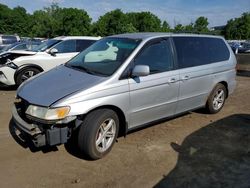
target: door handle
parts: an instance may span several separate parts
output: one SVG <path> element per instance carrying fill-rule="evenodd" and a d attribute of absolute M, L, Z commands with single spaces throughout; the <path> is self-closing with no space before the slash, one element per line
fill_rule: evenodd
<path fill-rule="evenodd" d="M 182 77 L 183 82 L 184 80 L 188 80 L 189 78 L 189 76 L 185 75 L 187 76 Z"/>
<path fill-rule="evenodd" d="M 176 78 L 170 78 L 169 83 L 174 83 L 178 80 Z"/>

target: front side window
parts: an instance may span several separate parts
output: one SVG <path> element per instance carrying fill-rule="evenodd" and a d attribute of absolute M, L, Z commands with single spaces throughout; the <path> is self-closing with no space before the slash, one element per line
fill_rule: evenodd
<path fill-rule="evenodd" d="M 98 41 L 82 52 L 67 63 L 66 66 L 85 71 L 86 72 L 93 74 L 97 74 L 101 75 L 108 76 L 112 75 L 120 66 L 132 52 L 138 45 L 139 44 L 141 40 L 135 39 L 119 38 L 115 38 L 111 37 L 109 38 L 105 38 L 101 40 Z"/>
<path fill-rule="evenodd" d="M 58 53 L 67 53 L 76 52 L 76 40 L 65 40 L 67 41 L 63 41 L 55 46 L 53 47 L 58 50 Z"/>
<path fill-rule="evenodd" d="M 61 40 L 50 39 L 46 41 L 41 43 L 41 44 L 33 48 L 32 51 L 37 52 L 43 52 L 53 46 L 61 41 Z"/>
<path fill-rule="evenodd" d="M 163 39 L 163 40 L 155 42 L 152 43 L 146 46 L 139 55 L 135 58 L 134 63 L 134 65 L 148 65 L 150 69 L 150 74 L 159 73 L 171 70 L 172 68 L 173 70 L 173 59 L 171 47 L 171 43 L 170 43 L 169 39 Z"/>

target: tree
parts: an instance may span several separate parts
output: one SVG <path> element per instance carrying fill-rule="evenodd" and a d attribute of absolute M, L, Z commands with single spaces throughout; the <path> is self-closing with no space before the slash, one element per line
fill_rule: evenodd
<path fill-rule="evenodd" d="M 86 11 L 74 8 L 62 8 L 64 9 L 59 9 L 56 13 L 56 17 L 57 17 L 56 21 L 58 25 L 57 24 L 56 33 L 58 35 L 86 35 L 90 34 L 89 31 L 90 29 L 91 19 L 87 13 Z"/>
<path fill-rule="evenodd" d="M 31 20 L 34 20 L 32 29 L 31 34 L 35 36 L 48 37 L 54 37 L 60 35 L 89 35 L 90 29 L 91 19 L 87 13 L 86 11 L 80 9 L 72 8 L 60 8 L 57 4 L 53 4 L 49 7 L 44 8 L 44 10 L 35 11 L 33 15 L 33 19 Z"/>
<path fill-rule="evenodd" d="M 177 24 L 174 29 L 175 32 L 183 32 L 184 30 L 184 26 L 181 24 Z"/>
<path fill-rule="evenodd" d="M 161 27 L 161 31 L 164 32 L 170 32 L 171 30 L 170 25 L 165 21 L 164 20 Z"/>
<path fill-rule="evenodd" d="M 207 32 L 209 31 L 208 27 L 209 23 L 207 18 L 200 16 L 202 17 L 197 18 L 197 20 L 195 22 L 194 26 L 194 30 L 197 32 Z"/>
<path fill-rule="evenodd" d="M 191 21 L 191 23 L 185 26 L 184 29 L 186 32 L 193 32 L 194 30 L 194 25 Z"/>
<path fill-rule="evenodd" d="M 126 14 L 130 23 L 140 32 L 155 32 L 160 31 L 162 30 L 161 25 L 161 20 L 155 15 L 149 12 L 141 12 L 139 13 L 135 12 L 131 12 Z"/>
<path fill-rule="evenodd" d="M 250 12 L 246 13 L 243 13 L 241 17 L 239 18 L 232 19 L 228 21 L 226 26 L 223 31 L 223 35 L 224 34 L 226 39 L 249 39 L 250 37 Z"/>
<path fill-rule="evenodd" d="M 127 15 L 123 13 L 120 9 L 115 9 L 117 10 L 111 11 L 100 17 L 98 21 L 95 23 L 94 24 L 92 30 L 93 34 L 101 36 L 105 36 L 123 33 L 132 32 L 136 32 L 137 30 L 132 23 L 129 22 L 128 17 Z"/>

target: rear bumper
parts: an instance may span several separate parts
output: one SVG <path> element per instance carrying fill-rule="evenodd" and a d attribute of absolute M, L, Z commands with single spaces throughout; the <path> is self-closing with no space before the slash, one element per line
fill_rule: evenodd
<path fill-rule="evenodd" d="M 30 124 L 23 120 L 18 113 L 15 105 L 13 105 L 12 112 L 12 118 L 14 122 L 14 126 L 23 133 L 29 136 L 36 147 L 41 147 L 46 145 L 50 145 L 50 146 L 62 144 L 66 143 L 69 138 L 70 129 L 66 126 L 62 127 L 56 127 L 52 125 L 48 128 L 44 129 L 40 128 L 38 125 L 34 124 Z"/>

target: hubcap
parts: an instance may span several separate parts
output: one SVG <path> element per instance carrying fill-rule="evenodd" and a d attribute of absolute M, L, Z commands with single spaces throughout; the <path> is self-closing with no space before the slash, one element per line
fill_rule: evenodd
<path fill-rule="evenodd" d="M 219 110 L 223 105 L 225 99 L 225 95 L 223 90 L 221 89 L 219 89 L 214 96 L 213 100 L 213 104 L 214 110 Z"/>
<path fill-rule="evenodd" d="M 26 81 L 27 79 L 35 75 L 35 72 L 33 71 L 29 71 L 31 70 L 24 72 L 24 73 L 21 77 L 22 82 Z"/>
<path fill-rule="evenodd" d="M 107 119 L 100 125 L 98 132 L 97 130 L 96 141 L 96 147 L 99 152 L 104 152 L 108 149 L 109 149 L 113 142 L 115 137 L 116 130 L 116 126 L 115 121 L 111 118 Z"/>

